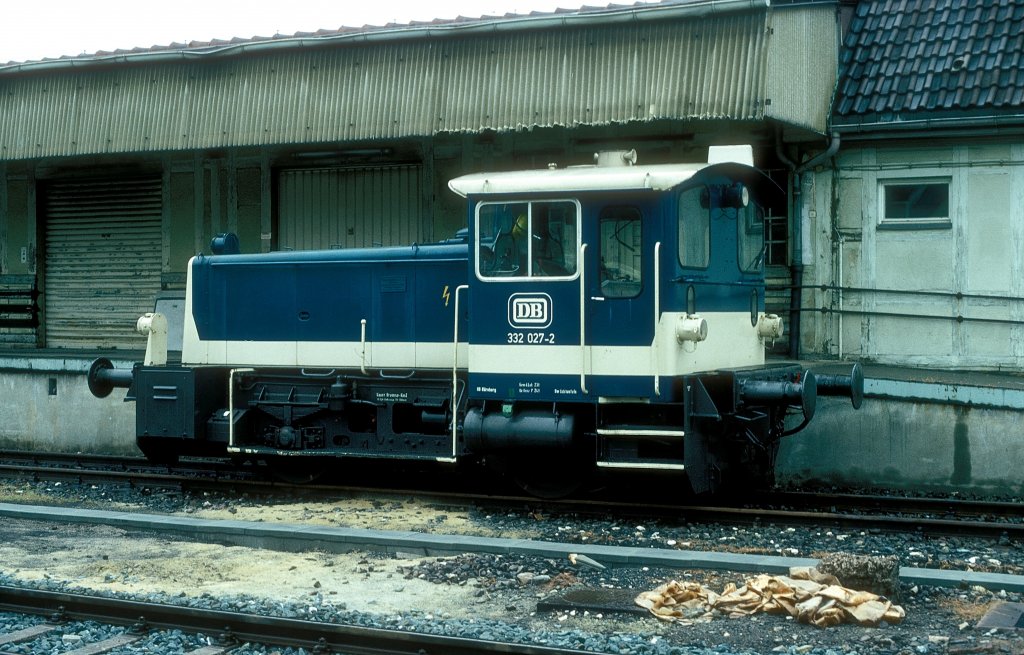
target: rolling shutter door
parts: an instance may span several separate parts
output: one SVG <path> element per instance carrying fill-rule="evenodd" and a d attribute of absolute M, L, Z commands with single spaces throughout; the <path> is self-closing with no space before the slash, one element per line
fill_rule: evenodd
<path fill-rule="evenodd" d="M 278 177 L 278 248 L 297 250 L 405 245 L 423 241 L 423 208 L 422 167 L 397 165 L 393 166 L 350 169 L 307 169 L 282 171 Z"/>
<path fill-rule="evenodd" d="M 153 310 L 154 298 L 160 289 L 162 192 L 160 176 L 129 179 L 58 181 L 41 185 L 42 211 L 45 224 L 45 346 L 59 348 L 145 348 L 145 341 L 134 329 L 139 316 Z"/>

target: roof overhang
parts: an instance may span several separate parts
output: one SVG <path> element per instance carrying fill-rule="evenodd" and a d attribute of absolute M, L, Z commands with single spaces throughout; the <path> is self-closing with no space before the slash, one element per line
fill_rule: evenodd
<path fill-rule="evenodd" d="M 416 25 L 225 43 L 211 48 L 156 49 L 0 67 L 0 161 L 93 155 L 164 153 L 220 148 L 264 148 L 338 149 L 338 144 L 390 142 L 449 134 L 624 126 L 698 124 L 704 133 L 716 122 L 732 125 L 737 138 L 751 138 L 771 121 L 802 135 L 822 134 L 827 127 L 829 94 L 834 86 L 834 70 L 819 63 L 835 54 L 834 13 L 826 2 L 771 11 L 767 0 L 669 0 L 658 4 Z"/>
<path fill-rule="evenodd" d="M 994 130 L 1019 132 L 1024 126 L 1024 113 L 1009 112 L 996 114 L 983 114 L 973 112 L 968 114 L 954 115 L 947 113 L 940 115 L 918 115 L 892 119 L 883 119 L 876 117 L 845 117 L 841 120 L 833 120 L 833 130 L 845 136 L 862 139 L 879 138 L 888 138 L 895 134 L 924 133 L 932 137 L 940 133 L 986 132 Z"/>

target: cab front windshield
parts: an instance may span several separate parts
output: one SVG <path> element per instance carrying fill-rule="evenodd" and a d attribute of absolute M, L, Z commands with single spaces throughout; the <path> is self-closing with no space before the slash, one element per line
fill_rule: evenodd
<path fill-rule="evenodd" d="M 707 269 L 711 262 L 713 224 L 723 221 L 735 222 L 736 264 L 742 273 L 761 273 L 764 266 L 764 223 L 762 210 L 748 199 L 739 183 L 731 185 L 722 184 L 693 187 L 680 192 L 678 199 L 678 250 L 680 263 L 684 268 Z M 724 234 L 720 229 L 715 228 L 715 234 Z"/>

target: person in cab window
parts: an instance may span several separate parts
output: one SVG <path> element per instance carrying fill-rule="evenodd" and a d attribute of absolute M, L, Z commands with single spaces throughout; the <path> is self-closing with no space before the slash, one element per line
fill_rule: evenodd
<path fill-rule="evenodd" d="M 545 277 L 564 276 L 568 273 L 563 264 L 563 254 L 559 245 L 549 232 L 549 223 L 547 218 L 535 218 L 534 221 L 531 241 L 533 266 L 532 271 L 533 276 L 541 276 Z"/>
<path fill-rule="evenodd" d="M 520 214 L 516 220 L 513 226 L 511 234 L 515 244 L 517 260 L 517 271 L 516 275 L 524 276 L 528 275 L 528 270 L 527 265 L 529 258 L 529 249 L 530 245 L 529 232 L 529 220 L 526 214 Z"/>

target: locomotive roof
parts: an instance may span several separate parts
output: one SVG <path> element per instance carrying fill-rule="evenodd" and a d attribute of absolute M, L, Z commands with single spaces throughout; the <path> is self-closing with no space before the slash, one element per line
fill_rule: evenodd
<path fill-rule="evenodd" d="M 750 146 L 720 146 L 709 149 L 709 162 L 647 165 L 589 165 L 521 171 L 468 174 L 449 181 L 449 188 L 459 196 L 562 192 L 644 190 L 665 191 L 686 182 L 702 171 L 724 171 L 727 167 L 735 175 L 738 168 L 753 172 Z M 635 152 L 626 156 L 635 160 Z"/>
<path fill-rule="evenodd" d="M 448 185 L 454 192 L 464 197 L 469 195 L 535 192 L 599 191 L 606 190 L 640 190 L 644 189 L 663 190 L 671 188 L 687 180 L 708 164 L 674 164 L 668 165 L 614 167 L 582 166 L 559 169 L 471 174 L 451 180 Z"/>

